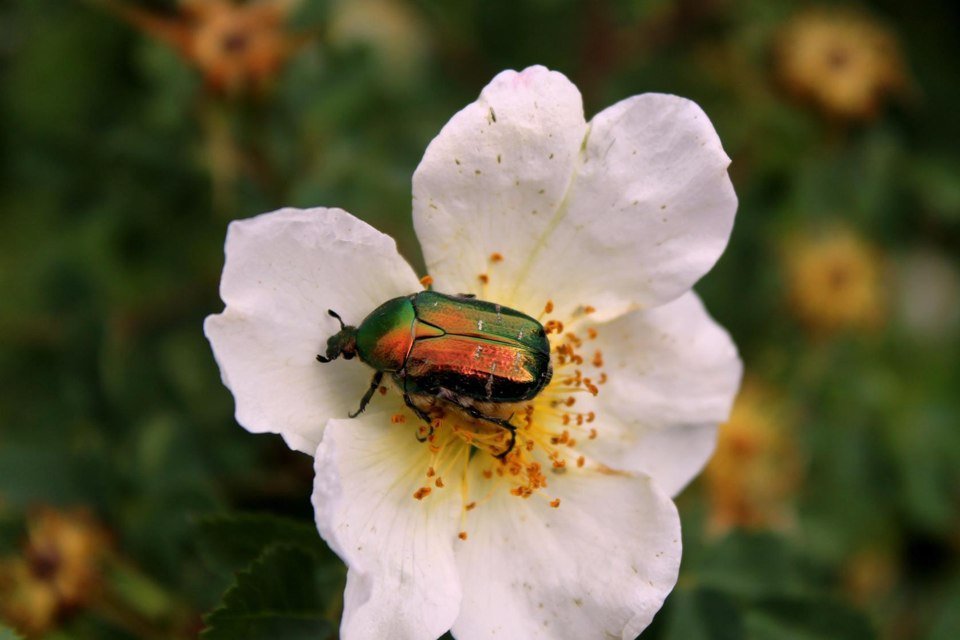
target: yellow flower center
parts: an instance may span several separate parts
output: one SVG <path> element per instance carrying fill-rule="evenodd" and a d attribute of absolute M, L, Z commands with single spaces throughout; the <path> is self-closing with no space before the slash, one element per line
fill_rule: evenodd
<path fill-rule="evenodd" d="M 430 461 L 424 472 L 424 484 L 411 495 L 415 500 L 423 500 L 446 487 L 450 478 L 459 479 L 463 502 L 462 517 L 500 490 L 522 499 L 534 497 L 547 500 L 552 507 L 560 507 L 560 500 L 549 492 L 550 476 L 586 466 L 587 458 L 580 450 L 581 443 L 597 438 L 595 411 L 583 407 L 586 399 L 598 395 L 607 378 L 602 351 L 591 347 L 599 332 L 592 326 L 576 331 L 566 329 L 563 322 L 555 319 L 545 319 L 554 309 L 549 301 L 540 317 L 551 343 L 551 360 L 554 372 L 550 384 L 532 400 L 518 403 L 478 403 L 478 407 L 485 416 L 509 421 L 514 431 L 481 418 L 472 417 L 457 407 L 440 401 L 423 407 L 433 419 L 431 425 L 417 424 L 417 434 L 429 449 Z M 591 306 L 581 305 L 576 314 L 581 317 L 594 311 Z M 398 413 L 393 416 L 393 423 L 407 423 L 406 414 Z M 471 486 L 471 477 L 480 479 L 477 486 Z M 460 538 L 466 540 L 466 532 L 461 532 Z M 476 473 L 468 473 L 472 464 Z"/>

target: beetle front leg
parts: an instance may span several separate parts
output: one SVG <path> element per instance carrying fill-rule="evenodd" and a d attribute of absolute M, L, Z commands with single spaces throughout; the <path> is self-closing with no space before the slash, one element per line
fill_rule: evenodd
<path fill-rule="evenodd" d="M 355 418 L 363 412 L 369 403 L 373 395 L 380 386 L 384 373 L 381 371 L 377 371 L 372 378 L 371 384 L 367 391 L 362 398 L 359 409 L 356 412 L 348 414 L 350 418 Z"/>

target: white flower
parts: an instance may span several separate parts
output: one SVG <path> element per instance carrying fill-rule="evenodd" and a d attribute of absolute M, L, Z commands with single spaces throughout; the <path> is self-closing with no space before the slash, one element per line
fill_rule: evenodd
<path fill-rule="evenodd" d="M 364 414 L 349 420 L 374 372 L 359 361 L 319 363 L 314 359 L 340 326 L 326 312 L 332 308 L 353 326 L 385 300 L 414 293 L 424 288 L 391 239 L 339 209 L 283 210 L 230 224 L 221 292 L 227 308 L 204 324 L 226 383 L 236 398 L 236 420 L 252 432 L 279 432 L 291 447 L 316 456 L 314 502 L 319 532 L 349 567 L 341 631 L 343 638 L 436 638 L 450 628 L 457 638 L 633 638 L 647 626 L 676 581 L 681 552 L 679 518 L 671 500 L 704 465 L 713 448 L 717 424 L 727 419 L 742 367 L 728 335 L 709 317 L 691 287 L 716 261 L 728 241 L 736 207 L 726 156 L 708 119 L 696 104 L 675 96 L 646 94 L 624 100 L 585 122 L 580 93 L 562 74 L 534 67 L 499 74 L 474 102 L 455 116 L 430 145 L 413 179 L 414 221 L 435 291 L 472 294 L 541 319 L 552 331 L 553 380 L 536 399 L 497 411 L 518 426 L 516 447 L 501 462 L 505 431 L 446 409 L 432 440 L 421 444 L 415 436 L 422 426 L 394 388 L 375 396 Z"/>

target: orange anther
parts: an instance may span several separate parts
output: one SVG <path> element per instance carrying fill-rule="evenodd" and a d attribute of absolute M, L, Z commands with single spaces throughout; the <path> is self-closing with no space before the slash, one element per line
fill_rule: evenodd
<path fill-rule="evenodd" d="M 469 511 L 473 510 L 477 506 L 476 502 L 469 502 L 465 507 L 465 511 Z"/>
<path fill-rule="evenodd" d="M 418 500 L 422 500 L 429 495 L 432 491 L 430 487 L 422 487 L 416 491 L 413 495 L 414 498 Z"/>
<path fill-rule="evenodd" d="M 584 456 L 580 456 L 577 460 L 577 466 L 579 467 L 583 467 L 585 463 L 585 458 Z"/>
<path fill-rule="evenodd" d="M 588 336 L 592 341 L 592 339 L 596 339 L 598 335 L 598 331 L 595 328 L 591 327 L 587 329 L 587 332 Z"/>
<path fill-rule="evenodd" d="M 546 314 L 548 314 L 552 312 L 554 308 L 554 304 L 552 300 L 548 300 L 545 305 L 544 312 Z"/>
<path fill-rule="evenodd" d="M 429 275 L 424 275 L 420 280 L 421 285 L 425 287 L 430 287 L 433 283 L 433 277 Z"/>
<path fill-rule="evenodd" d="M 478 277 L 479 281 L 483 284 L 488 284 L 489 282 L 489 276 L 486 274 L 479 274 Z"/>
<path fill-rule="evenodd" d="M 493 263 L 498 263 L 503 261 L 503 256 L 499 252 L 495 252 L 490 255 L 489 261 Z"/>
<path fill-rule="evenodd" d="M 585 305 L 587 306 L 584 306 L 583 310 L 585 314 L 590 314 L 595 312 L 596 311 L 595 307 L 589 305 Z"/>
<path fill-rule="evenodd" d="M 433 477 L 435 475 L 435 471 L 433 467 L 429 467 L 425 475 L 429 478 L 429 477 Z"/>
<path fill-rule="evenodd" d="M 459 532 L 458 537 L 461 540 L 467 540 L 468 534 L 467 536 L 467 532 L 463 531 Z"/>
<path fill-rule="evenodd" d="M 435 486 L 439 488 L 443 488 L 445 486 L 442 477 L 437 477 L 436 481 L 435 482 Z"/>
<path fill-rule="evenodd" d="M 388 390 L 387 387 L 383 386 L 380 386 L 379 389 L 379 393 L 382 395 L 386 395 Z"/>
<path fill-rule="evenodd" d="M 589 432 L 588 438 L 592 440 L 597 438 L 597 431 L 595 428 L 591 428 Z"/>
<path fill-rule="evenodd" d="M 561 502 L 559 498 L 558 498 L 556 499 L 555 499 L 549 503 L 551 507 L 556 508 L 560 507 L 560 502 Z"/>
<path fill-rule="evenodd" d="M 393 414 L 391 417 L 391 423 L 396 424 L 401 424 L 405 422 L 405 416 L 402 414 Z"/>

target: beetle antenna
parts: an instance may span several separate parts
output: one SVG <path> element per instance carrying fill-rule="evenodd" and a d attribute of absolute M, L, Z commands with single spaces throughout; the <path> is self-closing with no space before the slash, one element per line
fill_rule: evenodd
<path fill-rule="evenodd" d="M 332 317 L 338 320 L 339 324 L 340 322 L 341 329 L 345 328 L 345 325 L 342 319 L 338 313 L 331 309 L 329 309 L 328 314 Z"/>
<path fill-rule="evenodd" d="M 325 357 L 319 354 L 316 355 L 316 360 L 322 363 L 327 363 L 331 362 L 331 359 Z"/>

